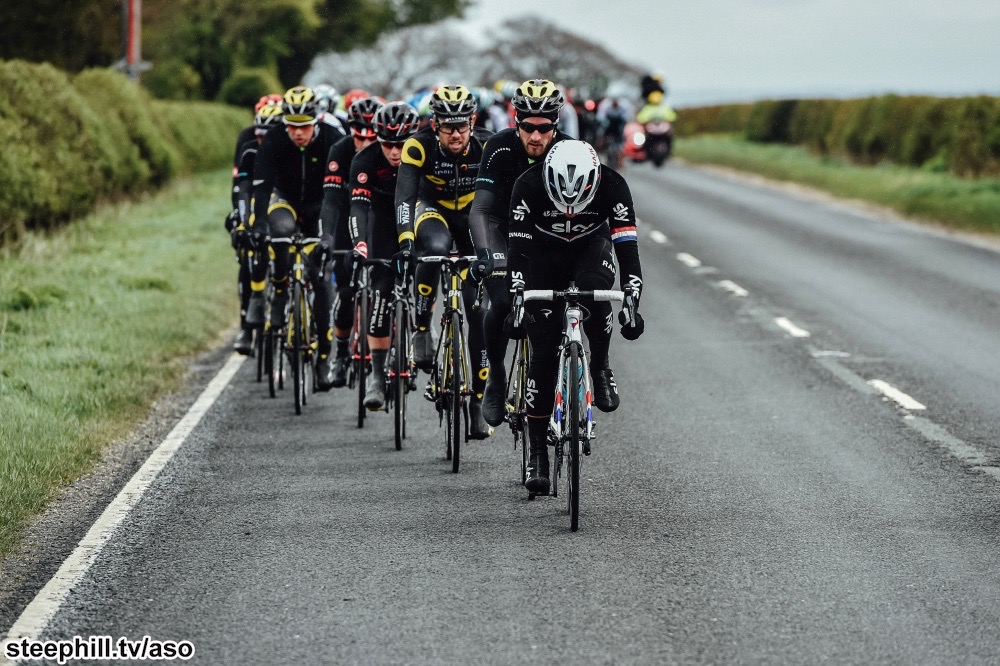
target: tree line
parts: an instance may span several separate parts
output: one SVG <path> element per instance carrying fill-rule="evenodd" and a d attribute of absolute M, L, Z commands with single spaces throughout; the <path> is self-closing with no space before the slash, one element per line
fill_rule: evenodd
<path fill-rule="evenodd" d="M 382 32 L 462 15 L 473 0 L 142 0 L 143 58 L 153 63 L 153 69 L 143 75 L 143 85 L 160 98 L 218 100 L 245 105 L 261 94 L 297 85 L 317 54 L 327 51 L 347 51 L 373 42 Z M 123 0 L 37 0 L 31 3 L 12 2 L 0 3 L 0 60 L 20 59 L 48 63 L 71 72 L 112 65 L 123 56 L 122 29 Z"/>

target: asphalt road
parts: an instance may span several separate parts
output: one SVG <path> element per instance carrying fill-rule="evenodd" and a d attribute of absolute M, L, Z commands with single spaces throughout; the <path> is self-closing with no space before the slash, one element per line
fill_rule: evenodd
<path fill-rule="evenodd" d="M 102 635 L 191 640 L 197 664 L 332 663 L 1000 663 L 1000 352 L 1000 255 L 996 251 L 848 209 L 671 164 L 661 171 L 632 166 L 627 172 L 639 213 L 647 334 L 632 344 L 616 336 L 612 358 L 623 400 L 617 413 L 599 416 L 596 453 L 585 461 L 580 532 L 571 534 L 562 499 L 527 500 L 517 483 L 520 457 L 506 431 L 466 447 L 461 474 L 453 475 L 443 457 L 443 436 L 430 402 L 411 402 L 410 438 L 401 453 L 393 449 L 391 417 L 376 413 L 362 431 L 354 428 L 353 395 L 345 390 L 319 395 L 296 417 L 288 394 L 272 401 L 247 363 L 107 546 L 45 631 L 44 638 Z M 880 379 L 924 406 L 904 408 L 869 383 Z"/>

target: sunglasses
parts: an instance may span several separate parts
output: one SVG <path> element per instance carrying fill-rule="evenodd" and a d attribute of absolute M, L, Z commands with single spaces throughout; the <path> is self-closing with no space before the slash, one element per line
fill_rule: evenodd
<path fill-rule="evenodd" d="M 387 147 L 391 149 L 395 148 L 399 148 L 401 149 L 404 145 L 405 141 L 386 141 L 381 139 L 377 139 L 381 145 Z"/>
<path fill-rule="evenodd" d="M 532 123 L 525 121 L 521 121 L 517 123 L 519 129 L 529 134 L 537 131 L 541 134 L 546 134 L 552 132 L 556 127 L 556 123 L 551 122 L 543 123 Z"/>
<path fill-rule="evenodd" d="M 459 124 L 441 124 L 437 126 L 437 131 L 446 134 L 452 134 L 459 133 L 464 134 L 470 130 L 470 125 L 466 122 Z"/>

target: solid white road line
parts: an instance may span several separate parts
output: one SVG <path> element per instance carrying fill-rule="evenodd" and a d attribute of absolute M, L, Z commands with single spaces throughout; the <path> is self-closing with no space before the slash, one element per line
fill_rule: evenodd
<path fill-rule="evenodd" d="M 8 640 L 18 640 L 22 638 L 38 639 L 71 590 L 84 576 L 114 532 L 196 426 L 212 406 L 247 357 L 233 354 L 212 380 L 185 415 L 109 505 L 55 574 L 30 603 L 8 632 Z M 0 664 L 8 663 L 0 654 Z"/>
<path fill-rule="evenodd" d="M 866 382 L 879 391 L 885 396 L 898 404 L 905 409 L 910 410 L 925 410 L 926 406 L 883 380 L 876 379 Z"/>
<path fill-rule="evenodd" d="M 687 253 L 680 253 L 676 255 L 678 260 L 685 264 L 690 268 L 696 268 L 701 266 L 702 262 L 695 257 Z"/>
<path fill-rule="evenodd" d="M 665 234 L 658 230 L 652 230 L 650 233 L 650 238 L 655 242 L 660 244 L 664 244 L 668 243 L 668 238 Z"/>
<path fill-rule="evenodd" d="M 774 319 L 776 324 L 787 332 L 792 336 L 802 338 L 809 337 L 811 336 L 810 332 L 798 327 L 785 317 L 778 317 Z"/>
<path fill-rule="evenodd" d="M 718 283 L 718 286 L 735 295 L 741 297 L 745 297 L 749 295 L 749 292 L 733 281 L 727 280 L 723 280 Z"/>

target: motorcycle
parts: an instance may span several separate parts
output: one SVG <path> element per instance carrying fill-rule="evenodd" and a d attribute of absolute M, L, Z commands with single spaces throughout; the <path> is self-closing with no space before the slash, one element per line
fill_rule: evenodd
<path fill-rule="evenodd" d="M 647 157 L 659 168 L 670 156 L 672 151 L 673 135 L 672 123 L 668 121 L 650 121 L 643 126 L 643 133 L 645 134 L 644 151 Z"/>

